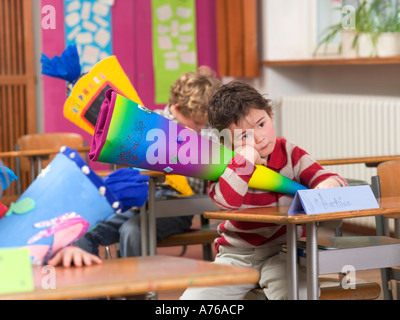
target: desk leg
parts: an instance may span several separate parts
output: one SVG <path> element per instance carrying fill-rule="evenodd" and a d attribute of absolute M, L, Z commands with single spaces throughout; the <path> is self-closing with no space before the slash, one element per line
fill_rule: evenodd
<path fill-rule="evenodd" d="M 395 238 L 400 238 L 400 219 L 394 219 L 395 227 Z"/>
<path fill-rule="evenodd" d="M 307 242 L 306 240 L 307 264 L 307 298 L 310 300 L 318 300 L 318 280 L 319 266 L 318 247 L 317 243 L 318 239 L 317 234 L 317 223 L 308 223 L 306 226 L 306 233 Z"/>
<path fill-rule="evenodd" d="M 148 219 L 146 209 L 146 204 L 144 204 L 140 209 L 140 218 L 141 238 L 141 255 L 144 256 L 148 256 L 149 252 L 149 236 L 148 229 L 149 231 L 148 223 Z"/>
<path fill-rule="evenodd" d="M 35 157 L 29 157 L 30 164 L 31 170 L 31 181 L 28 183 L 30 184 L 35 180 L 36 176 L 35 161 Z"/>
<path fill-rule="evenodd" d="M 42 159 L 43 158 L 39 157 L 37 159 L 37 170 L 35 178 L 41 173 L 42 169 Z"/>
<path fill-rule="evenodd" d="M 149 241 L 149 254 L 152 255 L 156 255 L 157 240 L 156 233 L 156 224 L 155 203 L 155 186 L 156 188 L 155 181 L 151 178 L 150 177 L 149 183 L 149 187 L 148 208 L 149 212 L 148 217 L 148 227 L 149 233 L 148 231 Z"/>
<path fill-rule="evenodd" d="M 286 229 L 287 227 L 287 264 L 288 286 L 288 300 L 298 300 L 298 276 L 297 253 L 297 226 L 294 224 L 287 224 Z"/>

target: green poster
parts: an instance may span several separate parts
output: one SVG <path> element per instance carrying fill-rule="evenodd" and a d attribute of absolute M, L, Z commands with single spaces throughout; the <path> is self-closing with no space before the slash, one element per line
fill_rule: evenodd
<path fill-rule="evenodd" d="M 196 19 L 195 0 L 152 0 L 153 57 L 155 80 L 155 102 L 158 104 L 164 104 L 168 103 L 170 87 L 179 77 L 183 72 L 197 71 L 197 53 L 196 30 Z"/>
<path fill-rule="evenodd" d="M 28 248 L 12 248 L 8 249 L 0 249 L 0 294 L 9 294 L 23 292 L 34 291 L 34 286 L 32 266 L 30 256 L 30 252 Z"/>

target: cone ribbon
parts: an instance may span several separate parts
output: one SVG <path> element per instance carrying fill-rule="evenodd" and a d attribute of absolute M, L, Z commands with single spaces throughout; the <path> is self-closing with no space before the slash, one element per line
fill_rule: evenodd
<path fill-rule="evenodd" d="M 217 142 L 200 135 L 194 131 L 184 127 L 120 95 L 112 90 L 108 90 L 103 101 L 96 126 L 89 155 L 90 160 L 157 171 L 172 174 L 195 177 L 213 181 L 218 180 L 236 153 Z M 306 189 L 306 187 L 263 166 L 258 166 L 249 183 L 250 187 L 287 194 L 294 194 L 301 189 Z"/>

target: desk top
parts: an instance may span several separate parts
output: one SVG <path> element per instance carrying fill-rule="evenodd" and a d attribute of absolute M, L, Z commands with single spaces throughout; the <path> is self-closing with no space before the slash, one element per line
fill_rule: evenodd
<path fill-rule="evenodd" d="M 230 210 L 220 211 L 208 211 L 204 213 L 204 217 L 208 219 L 233 220 L 236 221 L 262 222 L 266 223 L 289 224 L 300 224 L 312 222 L 317 222 L 339 220 L 349 218 L 373 216 L 384 215 L 390 218 L 390 214 L 395 214 L 400 212 L 400 197 L 380 198 L 378 201 L 380 208 L 374 209 L 348 211 L 340 212 L 308 215 L 304 214 L 288 215 L 289 207 L 262 207 L 247 209 Z"/>
<path fill-rule="evenodd" d="M 368 166 L 375 167 L 380 163 L 388 161 L 399 160 L 400 160 L 400 156 L 378 156 L 374 157 L 367 157 L 351 158 L 331 159 L 321 160 L 317 160 L 318 162 L 321 166 L 330 165 L 335 165 L 354 164 L 358 164 L 363 163 Z"/>
<path fill-rule="evenodd" d="M 380 156 L 368 157 L 348 158 L 326 159 L 321 159 L 316 161 L 322 166 L 329 165 L 355 164 L 365 163 L 364 164 L 372 166 L 376 166 L 382 162 L 394 160 L 400 160 L 400 155 L 394 155 L 390 156 Z M 59 149 L 40 149 L 38 150 L 32 150 L 14 151 L 0 152 L 0 158 L 11 158 L 27 156 L 26 157 L 38 156 L 42 156 L 59 153 Z M 75 149 L 79 152 L 90 152 L 90 145 L 85 147 Z"/>
<path fill-rule="evenodd" d="M 148 292 L 184 289 L 190 286 L 203 286 L 236 284 L 257 282 L 260 274 L 255 269 L 213 264 L 207 261 L 168 256 L 153 256 L 106 260 L 100 265 L 78 268 L 73 267 L 69 268 L 59 267 L 54 268 L 56 279 L 56 289 L 42 289 L 42 282 L 45 276 L 49 277 L 49 272 L 42 273 L 42 267 L 34 267 L 34 273 L 35 291 L 10 295 L 0 295 L 0 299 L 44 299 L 48 300 L 71 299 L 139 294 Z"/>

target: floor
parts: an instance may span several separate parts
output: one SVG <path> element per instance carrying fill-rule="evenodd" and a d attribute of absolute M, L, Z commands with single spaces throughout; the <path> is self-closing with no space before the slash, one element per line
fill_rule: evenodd
<path fill-rule="evenodd" d="M 377 282 L 381 285 L 380 273 L 380 269 L 374 269 L 370 270 L 364 270 L 356 272 L 356 277 L 364 280 L 370 282 Z M 194 246 L 188 247 L 184 256 L 185 257 L 196 259 L 202 259 L 202 250 L 201 246 Z M 184 290 L 168 292 L 161 292 L 157 295 L 159 300 L 177 300 L 183 292 Z M 163 248 L 157 252 L 160 254 L 167 254 L 178 255 L 182 252 L 180 248 Z M 381 291 L 381 294 L 377 300 L 383 300 L 383 295 Z"/>
<path fill-rule="evenodd" d="M 182 247 L 176 247 L 158 248 L 158 254 L 178 256 L 182 255 L 184 257 L 194 259 L 202 259 L 202 245 L 193 245 L 187 247 L 184 253 L 182 251 Z M 380 269 L 374 269 L 368 270 L 356 271 L 356 278 L 362 279 L 366 281 L 379 283 L 381 286 Z M 180 291 L 162 292 L 158 292 L 158 300 L 178 300 L 184 290 L 178 290 Z M 328 229 L 320 228 L 319 231 L 319 235 L 333 235 L 332 229 L 326 230 Z M 352 233 L 344 232 L 343 236 L 356 235 Z M 383 296 L 382 291 L 377 300 L 383 300 Z M 214 254 L 215 256 L 215 249 Z"/>

